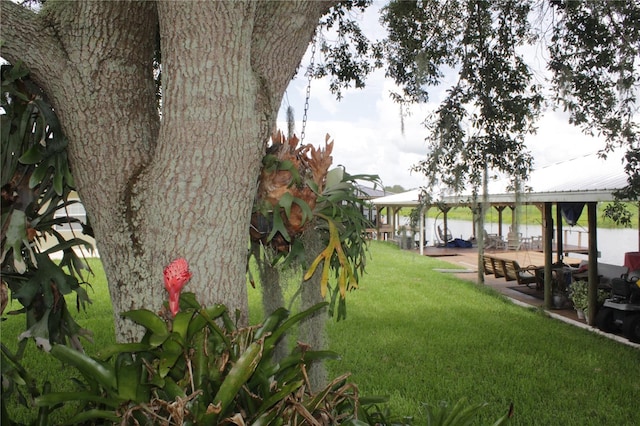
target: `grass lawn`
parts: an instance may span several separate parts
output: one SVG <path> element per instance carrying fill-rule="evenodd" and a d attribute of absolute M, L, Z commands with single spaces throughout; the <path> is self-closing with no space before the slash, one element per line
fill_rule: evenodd
<path fill-rule="evenodd" d="M 437 260 L 402 251 L 386 243 L 372 244 L 372 258 L 360 289 L 348 295 L 348 316 L 346 321 L 329 324 L 330 347 L 342 355 L 342 360 L 331 365 L 332 374 L 350 370 L 363 395 L 390 394 L 393 412 L 413 414 L 419 419 L 422 403 L 434 404 L 441 400 L 452 402 L 465 397 L 471 402 L 488 402 L 481 424 L 489 424 L 505 412 L 510 402 L 514 402 L 515 414 L 512 424 L 529 425 L 640 425 L 640 351 L 553 319 L 534 309 L 525 309 L 512 304 L 493 291 L 431 270 L 448 265 Z"/>
<path fill-rule="evenodd" d="M 371 246 L 371 257 L 360 289 L 349 294 L 347 303 L 348 315 L 345 321 L 330 321 L 328 328 L 331 349 L 341 354 L 343 359 L 329 364 L 332 377 L 349 370 L 363 395 L 389 395 L 392 414 L 415 416 L 414 424 L 426 424 L 422 411 L 423 403 L 436 404 L 442 400 L 452 403 L 465 396 L 470 403 L 488 402 L 477 424 L 490 424 L 507 410 L 510 402 L 516 407 L 512 425 L 640 425 L 640 351 L 550 318 L 533 309 L 529 310 L 513 305 L 492 291 L 432 270 L 448 266 L 444 262 L 402 251 L 389 244 L 373 242 Z M 86 344 L 89 354 L 113 340 L 112 315 L 100 262 L 93 261 L 96 277 L 92 279 L 94 303 L 87 313 L 78 314 L 78 322 L 94 331 L 96 345 Z M 63 386 L 70 373 L 45 355 L 30 351 L 27 367 L 36 377 L 54 381 L 54 387 Z M 14 348 L 16 337 L 21 331 L 23 317 L 14 317 L 2 323 L 2 342 Z M 251 319 L 261 318 L 259 293 L 250 288 Z"/>

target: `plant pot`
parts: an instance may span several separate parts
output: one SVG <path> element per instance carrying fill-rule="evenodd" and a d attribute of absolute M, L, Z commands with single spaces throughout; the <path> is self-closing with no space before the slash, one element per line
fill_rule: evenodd
<path fill-rule="evenodd" d="M 552 301 L 553 303 L 553 307 L 556 308 L 563 308 L 566 302 L 566 297 L 563 295 L 553 295 Z"/>
<path fill-rule="evenodd" d="M 583 310 L 581 309 L 576 309 L 578 319 L 585 319 L 585 315 Z"/>

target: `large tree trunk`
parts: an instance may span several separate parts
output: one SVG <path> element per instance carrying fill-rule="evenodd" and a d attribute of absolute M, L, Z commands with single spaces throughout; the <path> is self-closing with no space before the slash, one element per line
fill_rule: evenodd
<path fill-rule="evenodd" d="M 321 2 L 138 2 L 47 2 L 41 14 L 32 14 L 2 0 L 4 56 L 13 62 L 21 58 L 32 71 L 32 77 L 49 93 L 70 143 L 70 156 L 78 188 L 91 220 L 109 283 L 119 341 L 137 338 L 137 329 L 119 316 L 123 311 L 143 307 L 157 311 L 166 296 L 162 281 L 162 268 L 177 256 L 187 258 L 194 276 L 184 289 L 194 292 L 203 304 L 224 303 L 247 314 L 245 271 L 248 242 L 248 226 L 264 144 L 272 131 L 281 98 L 303 55 L 318 20 L 331 3 Z M 161 121 L 157 113 L 151 63 L 158 25 L 161 35 L 163 96 Z"/>

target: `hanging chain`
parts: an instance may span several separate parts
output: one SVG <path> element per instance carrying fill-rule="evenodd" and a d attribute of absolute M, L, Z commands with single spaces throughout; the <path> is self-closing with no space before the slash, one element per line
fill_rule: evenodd
<path fill-rule="evenodd" d="M 316 47 L 316 37 L 315 32 L 312 39 L 311 56 L 310 63 L 307 69 L 306 75 L 308 80 L 306 90 L 306 95 L 303 114 L 302 122 L 302 126 L 300 138 L 300 143 L 302 144 L 304 140 L 309 106 L 311 83 L 313 76 L 314 63 L 315 59 Z"/>

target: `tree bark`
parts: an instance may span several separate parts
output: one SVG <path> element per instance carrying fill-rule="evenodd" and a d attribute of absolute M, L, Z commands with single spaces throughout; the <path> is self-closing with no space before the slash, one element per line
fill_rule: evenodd
<path fill-rule="evenodd" d="M 327 349 L 326 329 L 327 313 L 329 311 L 325 308 L 316 312 L 311 316 L 305 319 L 300 323 L 299 336 L 299 341 L 310 346 L 312 350 L 320 351 Z M 301 283 L 301 311 L 308 309 L 315 305 L 324 301 L 319 290 L 321 286 L 321 274 L 315 273 L 310 279 Z M 321 236 L 317 230 L 313 228 L 309 228 L 304 232 L 302 236 L 305 248 L 305 262 L 310 265 L 324 248 Z M 313 391 L 318 391 L 327 385 L 328 375 L 324 361 L 316 361 L 311 364 L 308 373 L 311 387 Z M 328 258 L 323 261 L 327 262 Z"/>
<path fill-rule="evenodd" d="M 125 1 L 103 2 L 47 2 L 39 13 L 28 12 L 7 0 L 1 1 L 3 56 L 12 62 L 22 59 L 32 72 L 32 76 L 50 96 L 69 141 L 69 153 L 76 184 L 91 220 L 109 284 L 119 342 L 137 338 L 140 330 L 120 317 L 121 312 L 139 308 L 158 309 L 166 298 L 162 282 L 162 268 L 177 257 L 186 257 L 194 276 L 184 289 L 195 292 L 202 304 L 222 303 L 247 315 L 246 269 L 248 226 L 264 146 L 274 126 L 280 100 L 301 59 L 321 15 L 335 2 L 147 2 Z M 158 27 L 160 32 L 162 56 L 162 120 L 157 111 L 152 70 L 153 51 Z"/>

